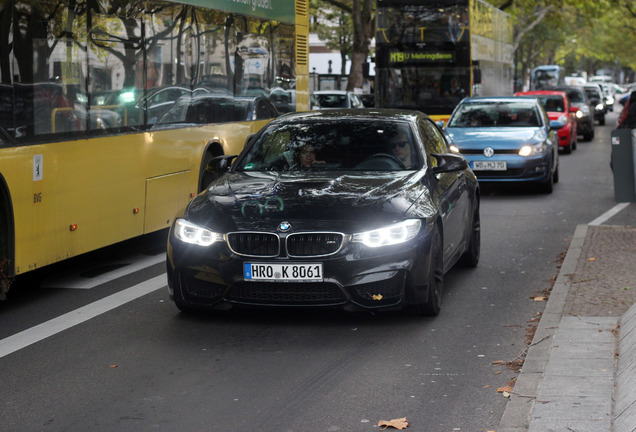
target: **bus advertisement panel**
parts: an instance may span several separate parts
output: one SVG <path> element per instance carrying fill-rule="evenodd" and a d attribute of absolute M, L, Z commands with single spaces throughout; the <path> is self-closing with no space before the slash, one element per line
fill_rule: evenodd
<path fill-rule="evenodd" d="M 438 119 L 446 119 L 460 100 L 464 97 L 474 95 L 512 94 L 512 28 L 508 15 L 480 0 L 377 0 L 376 56 L 376 106 L 381 107 L 416 109 L 422 111 Z"/>
<path fill-rule="evenodd" d="M 0 297 L 5 293 L 12 277 L 73 256 L 147 233 L 167 228 L 189 200 L 219 174 L 208 164 L 215 156 L 239 154 L 247 137 L 282 112 L 309 109 L 308 22 L 307 1 L 274 0 L 244 1 L 216 0 L 113 2 L 15 0 L 1 3 L 0 66 Z"/>

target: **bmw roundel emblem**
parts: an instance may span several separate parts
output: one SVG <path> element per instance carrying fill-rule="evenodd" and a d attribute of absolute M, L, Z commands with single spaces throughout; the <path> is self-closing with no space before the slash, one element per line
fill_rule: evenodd
<path fill-rule="evenodd" d="M 290 230 L 291 228 L 291 224 L 288 222 L 281 222 L 278 227 L 278 230 L 281 232 L 286 232 Z"/>
<path fill-rule="evenodd" d="M 483 154 L 487 157 L 492 157 L 494 155 L 494 151 L 493 148 L 489 147 L 487 147 L 483 150 Z"/>

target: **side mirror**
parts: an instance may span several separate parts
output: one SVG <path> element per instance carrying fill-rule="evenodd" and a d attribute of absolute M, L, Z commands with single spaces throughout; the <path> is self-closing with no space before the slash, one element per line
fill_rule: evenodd
<path fill-rule="evenodd" d="M 579 109 L 579 108 L 575 106 L 572 105 L 570 108 L 570 111 L 574 113 L 575 113 L 580 110 Z"/>
<path fill-rule="evenodd" d="M 565 123 L 563 123 L 557 120 L 552 120 L 554 121 L 550 121 L 550 128 L 553 130 L 558 130 L 564 127 L 565 125 Z"/>
<path fill-rule="evenodd" d="M 432 173 L 435 174 L 449 172 L 460 171 L 464 170 L 468 168 L 468 164 L 466 160 L 463 156 L 459 155 L 452 154 L 446 153 L 443 154 L 437 153 L 430 154 L 437 160 L 438 164 L 431 169 Z"/>
<path fill-rule="evenodd" d="M 224 173 L 229 171 L 233 159 L 234 159 L 239 155 L 221 155 L 211 159 L 206 168 L 206 170 L 211 171 L 215 171 L 220 173 Z"/>

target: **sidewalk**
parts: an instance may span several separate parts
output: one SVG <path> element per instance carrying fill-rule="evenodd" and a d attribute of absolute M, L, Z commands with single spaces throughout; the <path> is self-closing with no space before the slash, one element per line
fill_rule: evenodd
<path fill-rule="evenodd" d="M 576 229 L 558 276 L 501 421 L 497 432 L 636 432 L 636 204 L 632 203 L 602 224 L 579 225 Z"/>

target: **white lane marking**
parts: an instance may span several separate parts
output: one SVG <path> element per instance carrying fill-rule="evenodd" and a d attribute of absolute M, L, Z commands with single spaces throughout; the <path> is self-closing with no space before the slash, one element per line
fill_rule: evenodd
<path fill-rule="evenodd" d="M 630 204 L 629 202 L 625 203 L 620 203 L 615 206 L 614 207 L 592 221 L 587 225 L 594 226 L 600 225 L 612 217 L 622 210 Z"/>
<path fill-rule="evenodd" d="M 107 312 L 145 295 L 162 288 L 166 287 L 166 273 L 160 275 L 117 293 L 60 316 L 11 336 L 4 339 L 0 340 L 0 358 L 75 326 Z"/>
<path fill-rule="evenodd" d="M 106 265 L 113 265 L 124 264 L 121 268 L 93 277 L 87 277 L 76 274 L 55 279 L 48 280 L 41 284 L 41 288 L 57 288 L 80 289 L 90 289 L 107 282 L 114 280 L 118 278 L 138 271 L 166 260 L 166 253 L 153 256 L 139 255 L 130 257 L 130 262 L 113 262 L 103 263 Z"/>

